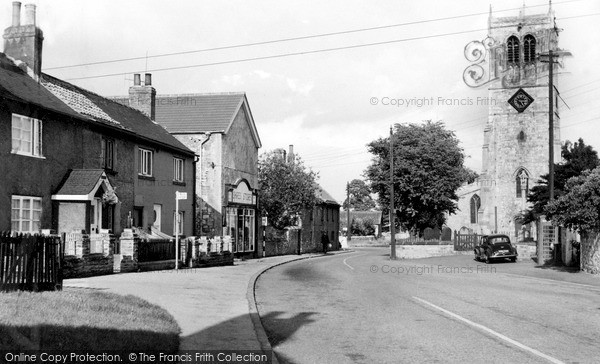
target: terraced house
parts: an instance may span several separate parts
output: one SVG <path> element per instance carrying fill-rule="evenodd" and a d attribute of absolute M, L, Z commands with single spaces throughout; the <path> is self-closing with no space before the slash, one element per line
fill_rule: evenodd
<path fill-rule="evenodd" d="M 136 83 L 130 90 L 131 108 L 41 72 L 43 33 L 35 24 L 35 5 L 25 5 L 25 19 L 21 25 L 21 3 L 14 2 L 12 25 L 4 31 L 4 53 L 0 53 L 0 178 L 0 230 L 33 233 L 46 229 L 62 232 L 81 231 L 91 232 L 111 231 L 117 234 L 127 227 L 135 226 L 172 236 L 176 222 L 183 235 L 193 235 L 194 218 L 195 154 L 163 128 L 153 121 L 153 105 L 143 103 L 144 98 L 156 92 L 151 85 L 151 75 L 146 75 L 144 86 L 136 76 Z M 181 200 L 178 215 L 175 210 L 175 191 L 188 193 L 191 199 Z"/>

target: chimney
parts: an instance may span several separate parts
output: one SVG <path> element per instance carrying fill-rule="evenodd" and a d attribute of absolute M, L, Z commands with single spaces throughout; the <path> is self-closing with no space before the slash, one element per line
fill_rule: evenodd
<path fill-rule="evenodd" d="M 25 4 L 25 21 L 21 25 L 21 3 L 17 1 L 13 2 L 12 25 L 5 29 L 3 37 L 4 39 L 4 53 L 8 56 L 25 64 L 30 74 L 37 79 L 41 73 L 43 33 L 36 25 L 36 6 L 33 4 Z"/>
<path fill-rule="evenodd" d="M 134 74 L 134 85 L 129 88 L 129 106 L 138 110 L 147 115 L 153 122 L 155 118 L 156 90 L 151 86 L 151 74 L 147 73 L 146 72 L 144 85 L 141 85 L 141 74 Z"/>
<path fill-rule="evenodd" d="M 295 162 L 295 160 L 294 147 L 293 145 L 289 145 L 289 150 L 287 162 L 290 163 L 290 164 Z"/>

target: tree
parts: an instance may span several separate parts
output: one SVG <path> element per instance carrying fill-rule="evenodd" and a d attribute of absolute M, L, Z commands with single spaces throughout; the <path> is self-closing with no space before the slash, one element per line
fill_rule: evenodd
<path fill-rule="evenodd" d="M 464 159 L 463 151 L 459 146 L 459 141 L 451 131 L 446 130 L 442 122 L 426 121 L 422 124 L 396 125 L 393 136 L 394 152 L 394 202 L 397 217 L 402 227 L 421 235 L 426 227 L 436 227 L 441 228 L 445 221 L 445 213 L 454 213 L 457 209 L 457 189 L 469 179 L 470 173 L 463 165 Z M 370 182 L 372 190 L 377 193 L 380 206 L 389 206 L 390 138 L 380 138 L 368 144 L 368 151 L 374 155 L 371 165 L 366 168 L 365 175 Z"/>
<path fill-rule="evenodd" d="M 348 193 L 350 197 L 350 208 L 359 211 L 366 211 L 371 209 L 375 207 L 376 205 L 372 198 L 370 194 L 371 192 L 369 187 L 363 180 L 357 179 L 353 179 L 348 186 Z M 347 197 L 343 204 L 343 209 L 346 210 L 348 209 L 348 199 Z"/>
<path fill-rule="evenodd" d="M 276 228 L 281 229 L 291 226 L 297 225 L 299 216 L 304 209 L 312 209 L 317 201 L 316 193 L 318 186 L 316 182 L 318 175 L 305 167 L 299 156 L 288 162 L 277 153 L 271 151 L 261 155 L 258 165 L 259 197 L 261 209 L 268 213 L 269 223 Z"/>
<path fill-rule="evenodd" d="M 581 268 L 592 273 L 600 273 L 600 167 L 593 170 L 586 170 L 580 175 L 572 178 L 568 180 L 565 186 L 565 193 L 557 199 L 550 202 L 544 210 L 548 218 L 552 220 L 553 224 L 576 230 L 581 234 L 583 238 L 581 246 Z"/>
<path fill-rule="evenodd" d="M 559 164 L 555 164 L 554 195 L 558 198 L 564 194 L 565 186 L 568 180 L 573 177 L 579 176 L 583 171 L 593 169 L 600 165 L 600 161 L 597 152 L 590 146 L 585 144 L 582 138 L 579 138 L 577 142 L 573 143 L 566 141 L 561 148 L 561 155 L 564 162 Z M 545 214 L 544 210 L 549 201 L 549 191 L 548 184 L 549 174 L 541 175 L 536 186 L 532 187 L 527 198 L 528 202 L 532 203 L 532 207 L 527 210 L 521 215 L 517 217 L 518 221 L 524 224 L 537 221 L 540 215 Z"/>

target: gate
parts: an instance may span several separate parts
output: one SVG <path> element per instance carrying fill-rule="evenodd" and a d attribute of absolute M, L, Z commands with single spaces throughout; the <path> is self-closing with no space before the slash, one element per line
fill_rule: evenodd
<path fill-rule="evenodd" d="M 479 239 L 482 235 L 474 234 L 459 234 L 457 230 L 454 233 L 454 251 L 467 251 L 474 250 L 475 246 L 479 245 Z"/>
<path fill-rule="evenodd" d="M 22 234 L 12 236 L 8 233 L 0 233 L 0 291 L 7 291 L 24 290 L 31 291 L 58 290 L 62 289 L 62 245 L 60 236 L 49 236 Z"/>

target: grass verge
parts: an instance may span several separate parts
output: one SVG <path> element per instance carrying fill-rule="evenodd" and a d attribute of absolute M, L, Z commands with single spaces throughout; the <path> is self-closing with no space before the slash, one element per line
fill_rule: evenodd
<path fill-rule="evenodd" d="M 107 351 L 132 350 L 144 352 L 157 351 L 176 353 L 179 347 L 179 337 L 180 329 L 173 317 L 164 309 L 131 295 L 123 296 L 105 292 L 85 290 L 68 290 L 55 292 L 20 292 L 0 293 L 0 350 L 68 350 Z"/>

